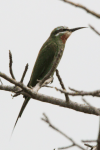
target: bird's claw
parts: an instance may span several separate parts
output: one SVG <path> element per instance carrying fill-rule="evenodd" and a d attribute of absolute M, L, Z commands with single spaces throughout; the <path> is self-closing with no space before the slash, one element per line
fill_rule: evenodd
<path fill-rule="evenodd" d="M 52 83 L 54 78 L 52 77 L 49 78 L 44 82 L 42 86 L 44 86 L 50 83 Z"/>

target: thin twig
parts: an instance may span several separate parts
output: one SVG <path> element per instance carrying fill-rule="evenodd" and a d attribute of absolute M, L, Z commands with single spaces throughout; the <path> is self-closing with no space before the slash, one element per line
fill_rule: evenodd
<path fill-rule="evenodd" d="M 100 110 L 99 112 L 96 108 L 95 110 L 95 107 L 90 104 L 83 98 L 82 99 L 89 107 L 90 105 L 90 108 L 94 109 L 98 114 L 99 116 L 100 114 Z"/>
<path fill-rule="evenodd" d="M 80 140 L 84 143 L 87 143 L 85 142 L 89 143 L 93 142 L 97 142 L 97 140 Z"/>
<path fill-rule="evenodd" d="M 70 100 L 69 101 L 67 104 L 63 99 L 57 98 L 42 94 L 38 93 L 26 86 L 22 83 L 18 82 L 15 80 L 9 77 L 5 74 L 1 72 L 0 73 L 0 77 L 1 77 L 13 84 L 17 86 L 18 86 L 19 89 L 18 90 L 22 89 L 24 91 L 20 94 L 25 95 L 36 100 L 43 102 L 49 103 L 55 105 L 57 105 L 63 107 L 72 109 L 77 111 L 82 112 L 89 114 L 93 114 L 98 116 L 98 115 L 97 111 L 96 111 L 88 106 L 83 104 L 80 104 L 76 102 L 74 102 Z M 6 87 L 2 85 L 0 85 L 0 90 L 12 91 L 8 88 L 11 88 L 9 87 L 13 88 L 13 90 L 11 90 L 16 93 L 16 90 L 14 91 L 14 87 L 10 86 L 9 85 L 7 89 L 7 85 Z M 100 110 L 100 109 L 96 108 L 99 112 Z"/>
<path fill-rule="evenodd" d="M 16 97 L 20 95 L 23 91 L 22 89 L 17 91 L 16 92 L 13 96 L 14 97 Z"/>
<path fill-rule="evenodd" d="M 93 26 L 89 25 L 92 30 L 100 36 L 100 32 L 97 31 Z"/>
<path fill-rule="evenodd" d="M 1 79 L 0 80 L 2 86 L 3 84 L 3 83 Z"/>
<path fill-rule="evenodd" d="M 21 79 L 20 82 L 23 82 L 25 76 L 28 69 L 28 62 L 25 67 L 25 70 L 24 71 Z"/>
<path fill-rule="evenodd" d="M 97 150 L 97 146 L 93 146 L 95 147 L 91 148 L 91 150 Z"/>
<path fill-rule="evenodd" d="M 79 148 L 83 150 L 85 150 L 83 147 L 78 144 L 71 138 L 67 135 L 57 128 L 51 123 L 49 119 L 46 115 L 47 114 L 43 113 L 44 118 L 41 118 L 44 122 L 48 123 L 48 124 L 51 128 L 55 130 L 65 137 L 73 143 L 71 144 L 73 144 Z"/>
<path fill-rule="evenodd" d="M 77 90 L 69 87 L 70 90 L 76 92 L 83 92 L 81 91 Z"/>
<path fill-rule="evenodd" d="M 76 145 L 73 144 L 71 145 L 70 145 L 66 147 L 62 147 L 58 148 L 58 150 L 71 148 L 72 147 Z"/>
<path fill-rule="evenodd" d="M 66 89 L 65 88 L 64 84 L 60 76 L 58 69 L 56 69 L 56 76 L 57 76 L 59 81 L 62 88 L 62 89 Z"/>
<path fill-rule="evenodd" d="M 88 144 L 83 144 L 88 147 L 92 148 L 94 147 Z"/>
<path fill-rule="evenodd" d="M 76 96 L 76 95 L 79 96 L 77 95 L 82 96 L 95 96 L 100 97 L 100 90 L 92 91 L 91 92 L 81 91 L 74 89 L 73 89 L 69 87 L 70 90 L 76 93 L 70 93 L 67 95 Z"/>
<path fill-rule="evenodd" d="M 24 71 L 21 79 L 20 82 L 23 83 L 24 78 L 28 69 L 28 62 L 25 67 L 25 70 Z M 20 95 L 23 90 L 20 90 L 16 91 L 16 93 L 12 96 L 15 97 L 16 97 Z"/>
<path fill-rule="evenodd" d="M 66 89 L 63 82 L 58 70 L 56 68 L 56 75 L 58 79 L 63 90 L 67 90 Z M 70 101 L 69 100 L 68 94 L 65 93 L 66 102 Z"/>
<path fill-rule="evenodd" d="M 89 150 L 97 150 L 97 146 L 93 146 L 88 144 L 83 144 L 86 146 L 92 148 Z M 100 149 L 99 148 L 99 150 L 100 150 Z"/>
<path fill-rule="evenodd" d="M 98 136 L 97 149 L 98 150 L 100 150 L 100 116 L 99 119 L 99 127 Z"/>
<path fill-rule="evenodd" d="M 92 15 L 93 15 L 98 18 L 100 18 L 100 14 L 99 14 L 95 12 L 90 10 L 84 6 L 80 4 L 77 4 L 73 2 L 66 0 L 61 0 L 72 5 L 80 8 L 83 9 Z"/>
<path fill-rule="evenodd" d="M 47 85 L 46 85 L 43 87 L 53 88 L 58 91 L 62 93 L 66 93 L 67 95 L 74 96 L 93 96 L 100 97 L 100 90 L 93 91 L 89 92 L 84 91 L 80 91 L 69 88 L 71 90 L 75 92 L 76 93 L 71 92 L 67 92 L 66 90 L 59 89 L 59 88 Z"/>
<path fill-rule="evenodd" d="M 12 62 L 13 64 L 12 58 L 12 54 L 10 50 L 9 51 L 9 70 L 12 78 L 15 79 L 12 68 Z"/>

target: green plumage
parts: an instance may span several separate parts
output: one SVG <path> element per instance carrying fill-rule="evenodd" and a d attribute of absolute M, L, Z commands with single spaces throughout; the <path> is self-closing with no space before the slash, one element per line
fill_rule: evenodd
<path fill-rule="evenodd" d="M 38 83 L 37 79 L 39 80 L 43 79 L 43 78 L 48 72 L 51 68 L 54 60 L 54 56 L 55 58 L 57 54 L 57 51 L 58 47 L 56 43 L 48 40 L 47 42 L 46 40 L 46 42 L 41 49 L 36 60 L 31 76 L 28 86 L 32 86 L 33 87 Z"/>
<path fill-rule="evenodd" d="M 32 72 L 29 83 L 28 82 L 28 87 L 33 87 L 39 82 L 37 81 L 43 79 L 44 76 L 48 73 L 51 68 L 55 58 L 58 53 L 59 47 L 56 42 L 56 41 L 55 39 L 53 43 L 53 39 L 51 38 L 49 38 L 44 44 L 40 50 L 38 55 L 33 69 Z M 14 127 L 14 129 L 16 125 L 18 120 L 21 116 L 26 106 L 30 99 L 29 97 L 25 97 L 25 99 L 22 106 L 16 121 Z"/>
<path fill-rule="evenodd" d="M 65 44 L 65 43 L 68 38 L 71 34 L 72 32 L 82 28 L 85 28 L 83 27 L 71 29 L 67 29 L 69 28 L 61 26 L 56 28 L 51 32 L 51 33 L 49 38 L 47 40 L 43 45 L 38 55 L 33 69 L 32 72 L 29 83 L 28 82 L 28 87 L 33 87 L 39 82 L 37 81 L 43 79 L 48 72 L 49 72 L 52 67 L 54 61 L 60 49 L 61 51 L 62 49 L 62 55 L 64 50 Z M 25 99 L 22 106 L 16 121 L 13 129 L 13 131 L 19 118 L 22 114 L 30 98 L 29 97 L 25 97 Z M 58 64 L 59 62 L 61 58 L 59 58 Z M 54 71 L 52 74 L 53 75 Z"/>

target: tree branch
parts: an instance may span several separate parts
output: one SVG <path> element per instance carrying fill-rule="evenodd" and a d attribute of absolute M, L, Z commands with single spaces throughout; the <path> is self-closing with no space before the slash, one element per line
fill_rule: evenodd
<path fill-rule="evenodd" d="M 95 12 L 90 10 L 84 6 L 80 4 L 77 4 L 73 2 L 66 0 L 61 0 L 64 2 L 68 3 L 72 5 L 80 8 L 86 11 L 92 15 L 93 15 L 98 18 L 100 18 L 100 14 L 96 13 Z"/>
<path fill-rule="evenodd" d="M 52 88 L 53 88 L 58 91 L 62 93 L 65 93 L 70 96 L 91 96 L 100 97 L 100 90 L 92 91 L 91 92 L 81 91 L 75 90 L 71 88 L 68 88 L 73 91 L 74 91 L 74 93 L 72 92 L 68 92 L 65 90 L 59 89 L 59 88 L 47 85 L 45 85 L 45 87 Z"/>
<path fill-rule="evenodd" d="M 91 150 L 93 149 L 93 146 L 92 146 L 88 144 L 83 144 L 86 146 L 91 148 Z"/>
<path fill-rule="evenodd" d="M 63 90 L 67 90 L 66 89 L 63 82 L 61 78 L 58 70 L 56 68 L 56 76 L 57 76 L 61 86 Z M 65 93 L 66 102 L 70 101 L 69 100 L 68 94 Z"/>
<path fill-rule="evenodd" d="M 84 99 L 82 98 L 83 101 L 89 106 L 90 106 L 90 108 L 94 109 L 98 114 L 99 116 L 100 114 L 100 110 L 99 112 L 96 108 L 95 110 L 95 107 L 90 104 Z"/>
<path fill-rule="evenodd" d="M 70 90 L 74 92 L 76 92 L 71 94 L 70 92 L 69 95 L 73 96 L 77 96 L 75 95 L 80 96 L 95 96 L 100 97 L 100 90 L 92 91 L 88 92 L 84 91 L 80 91 L 75 89 L 73 89 L 69 87 Z"/>
<path fill-rule="evenodd" d="M 28 62 L 25 67 L 25 70 L 24 71 L 21 79 L 20 82 L 23 82 L 25 76 L 28 69 Z"/>
<path fill-rule="evenodd" d="M 43 102 L 49 103 L 63 107 L 72 109 L 80 112 L 85 112 L 83 113 L 98 115 L 98 113 L 94 110 L 89 107 L 90 106 L 85 106 L 84 104 L 80 104 L 76 102 L 74 102 L 70 100 L 69 101 L 68 103 L 62 99 L 56 98 L 49 96 L 38 93 L 33 91 L 33 90 L 26 86 L 22 83 L 18 82 L 15 80 L 9 77 L 3 73 L 0 72 L 0 76 L 8 81 L 13 84 L 19 87 L 20 88 L 17 90 L 21 90 L 22 88 L 23 92 L 21 92 L 21 94 L 26 95 L 27 95 L 32 98 Z M 5 86 L 1 85 L 0 86 L 4 89 L 4 87 Z M 5 89 L 5 90 L 10 91 L 7 89 L 7 85 Z M 100 109 L 96 108 L 99 112 L 100 110 Z M 11 92 L 14 92 L 14 88 L 13 91 Z M 15 92 L 16 94 L 16 89 Z"/>
<path fill-rule="evenodd" d="M 90 28 L 96 33 L 100 36 L 100 32 L 97 31 L 93 26 L 89 25 Z"/>
<path fill-rule="evenodd" d="M 89 143 L 93 142 L 97 142 L 97 140 L 80 140 L 84 143 L 88 142 Z"/>
<path fill-rule="evenodd" d="M 72 147 L 76 145 L 73 144 L 65 147 L 62 147 L 58 148 L 58 150 L 71 148 Z"/>
<path fill-rule="evenodd" d="M 9 70 L 12 78 L 15 79 L 12 68 L 12 62 L 13 64 L 12 58 L 12 54 L 10 50 L 9 51 Z"/>
<path fill-rule="evenodd" d="M 0 80 L 1 85 L 3 85 L 3 83 L 1 79 Z"/>
<path fill-rule="evenodd" d="M 100 116 L 99 119 L 99 128 L 98 135 L 97 146 L 97 150 L 100 150 Z"/>
<path fill-rule="evenodd" d="M 78 144 L 71 138 L 67 135 L 57 128 L 51 123 L 49 119 L 46 115 L 47 114 L 43 113 L 44 118 L 40 118 L 45 122 L 48 123 L 48 124 L 51 128 L 55 130 L 65 137 L 72 142 L 73 146 L 77 146 L 79 148 L 83 150 L 86 150 Z M 72 146 L 71 145 L 71 147 L 72 147 Z M 58 149 L 59 149 L 59 148 L 58 147 Z"/>

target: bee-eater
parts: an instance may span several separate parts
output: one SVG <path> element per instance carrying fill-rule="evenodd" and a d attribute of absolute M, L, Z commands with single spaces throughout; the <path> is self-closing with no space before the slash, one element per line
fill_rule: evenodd
<path fill-rule="evenodd" d="M 39 81 L 39 80 L 43 79 L 45 75 L 49 72 L 52 67 L 54 61 L 60 49 L 62 49 L 62 55 L 65 47 L 66 40 L 68 39 L 72 32 L 73 32 L 80 29 L 84 28 L 86 27 L 81 27 L 70 29 L 67 28 L 69 27 L 61 26 L 56 28 L 51 32 L 51 33 L 49 37 L 43 45 L 40 50 L 38 55 L 33 69 L 31 75 L 30 80 L 28 84 L 28 87 L 34 87 Z M 22 106 L 20 111 L 19 113 L 13 129 L 13 131 L 15 127 L 19 118 L 20 118 L 26 106 L 30 99 L 29 97 L 25 97 L 25 99 Z M 62 58 L 59 58 L 59 62 L 60 60 Z M 53 74 L 52 75 L 53 77 Z"/>

